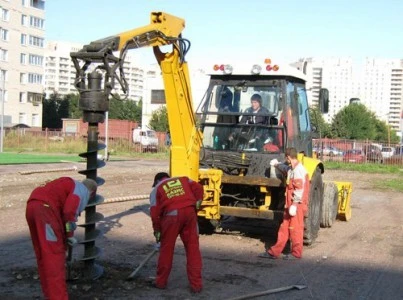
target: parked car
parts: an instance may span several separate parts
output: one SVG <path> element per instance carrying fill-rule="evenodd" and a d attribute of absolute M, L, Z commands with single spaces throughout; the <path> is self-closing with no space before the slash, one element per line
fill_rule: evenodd
<path fill-rule="evenodd" d="M 381 163 L 383 162 L 383 159 L 381 151 L 382 148 L 381 148 L 376 145 L 371 144 L 369 145 L 364 145 L 363 150 L 366 157 L 366 160 L 370 162 Z"/>
<path fill-rule="evenodd" d="M 343 162 L 354 163 L 364 163 L 366 159 L 363 151 L 359 149 L 352 149 L 346 151 L 343 156 Z"/>
<path fill-rule="evenodd" d="M 317 153 L 318 156 L 321 156 L 323 152 L 324 157 L 325 156 L 339 156 L 343 155 L 343 152 L 335 147 L 329 146 L 331 147 L 322 147 L 324 148 L 319 147 L 315 147 L 314 146 L 313 151 Z"/>
<path fill-rule="evenodd" d="M 396 150 L 392 147 L 388 147 L 384 146 L 386 147 L 382 147 L 381 152 L 382 157 L 384 158 L 388 158 L 394 155 L 395 151 Z"/>

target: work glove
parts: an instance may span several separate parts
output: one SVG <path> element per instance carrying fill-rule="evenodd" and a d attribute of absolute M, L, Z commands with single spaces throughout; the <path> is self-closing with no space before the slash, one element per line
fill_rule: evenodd
<path fill-rule="evenodd" d="M 157 243 L 161 242 L 160 241 L 161 235 L 160 231 L 154 231 L 154 236 L 156 240 Z"/>
<path fill-rule="evenodd" d="M 72 232 L 76 230 L 77 226 L 75 222 L 66 222 L 65 226 L 66 230 L 67 233 Z"/>
<path fill-rule="evenodd" d="M 202 200 L 198 200 L 196 203 L 196 210 L 199 210 L 200 209 Z"/>
<path fill-rule="evenodd" d="M 277 166 L 279 163 L 280 162 L 276 159 L 272 159 L 270 162 L 270 166 Z"/>
<path fill-rule="evenodd" d="M 68 246 L 72 247 L 78 243 L 77 239 L 73 237 L 69 237 L 68 239 L 67 237 L 67 242 Z"/>
<path fill-rule="evenodd" d="M 292 204 L 289 208 L 289 215 L 292 216 L 296 216 L 297 210 L 297 206 L 296 204 Z"/>

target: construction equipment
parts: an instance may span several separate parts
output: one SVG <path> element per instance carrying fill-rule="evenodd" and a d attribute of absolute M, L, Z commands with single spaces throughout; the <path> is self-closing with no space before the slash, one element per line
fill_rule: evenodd
<path fill-rule="evenodd" d="M 343 183 L 341 192 L 339 184 L 323 184 L 324 164 L 313 157 L 312 148 L 313 131 L 310 121 L 304 74 L 295 68 L 274 64 L 268 59 L 246 65 L 237 64 L 218 64 L 213 67 L 208 87 L 201 105 L 197 111 L 193 109 L 188 68 L 185 58 L 191 42 L 181 37 L 186 21 L 162 12 L 152 12 L 150 25 L 93 42 L 74 55 L 84 61 L 78 78 L 84 81 L 84 74 L 91 71 L 89 77 L 103 82 L 103 88 L 97 87 L 98 98 L 91 99 L 93 113 L 107 109 L 106 94 L 110 93 L 116 81 L 120 83 L 122 90 L 128 91 L 123 65 L 126 52 L 131 49 L 151 46 L 162 73 L 171 138 L 170 157 L 170 176 L 186 176 L 204 185 L 205 194 L 198 216 L 201 230 L 210 231 L 218 227 L 223 216 L 233 216 L 254 219 L 282 220 L 285 198 L 285 178 L 280 174 L 270 170 L 269 162 L 273 159 L 284 161 L 285 147 L 294 147 L 300 152 L 299 159 L 308 171 L 311 182 L 308 216 L 305 220 L 304 242 L 309 245 L 316 239 L 320 226 L 330 227 L 337 215 L 343 216 L 350 213 L 350 203 L 351 183 Z M 254 115 L 245 113 L 253 94 L 260 94 L 262 104 L 267 110 L 261 117 L 267 121 L 258 124 L 252 122 L 240 123 L 243 116 L 253 120 Z M 323 113 L 328 109 L 329 94 L 327 90 L 320 89 L 319 105 Z M 164 53 L 159 47 L 171 45 L 172 51 Z M 114 51 L 120 51 L 119 57 L 114 56 Z M 96 62 L 98 67 L 90 67 Z"/>

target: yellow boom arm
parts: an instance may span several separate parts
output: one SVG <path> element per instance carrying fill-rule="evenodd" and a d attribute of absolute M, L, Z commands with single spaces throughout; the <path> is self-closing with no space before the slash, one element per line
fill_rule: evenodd
<path fill-rule="evenodd" d="M 126 52 L 131 49 L 153 46 L 154 53 L 161 69 L 164 83 L 166 103 L 172 144 L 171 148 L 170 169 L 171 176 L 185 175 L 198 182 L 199 156 L 202 136 L 196 125 L 191 93 L 188 68 L 185 57 L 189 42 L 180 36 L 185 26 L 185 20 L 162 12 L 152 12 L 150 25 L 145 26 L 92 42 L 77 53 L 70 54 L 84 60 L 88 64 L 96 60 L 103 61 L 107 59 L 119 65 L 121 79 L 115 72 L 118 67 L 112 68 L 106 62 L 103 69 L 107 70 L 106 80 L 111 79 L 111 85 L 116 78 L 125 90 L 126 83 L 122 66 Z M 172 44 L 172 52 L 163 53 L 159 47 Z M 120 51 L 120 59 L 111 57 L 112 51 Z"/>

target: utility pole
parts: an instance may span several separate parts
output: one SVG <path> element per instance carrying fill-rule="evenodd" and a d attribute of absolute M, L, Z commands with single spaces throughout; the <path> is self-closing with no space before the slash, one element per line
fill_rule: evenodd
<path fill-rule="evenodd" d="M 5 75 L 4 77 L 3 72 L 0 68 L 0 93 L 2 109 L 1 112 L 1 122 L 0 126 L 1 130 L 0 139 L 0 153 L 3 153 L 3 147 L 4 129 L 4 106 L 5 98 L 4 100 L 5 91 L 5 87 L 4 89 L 5 83 Z"/>

